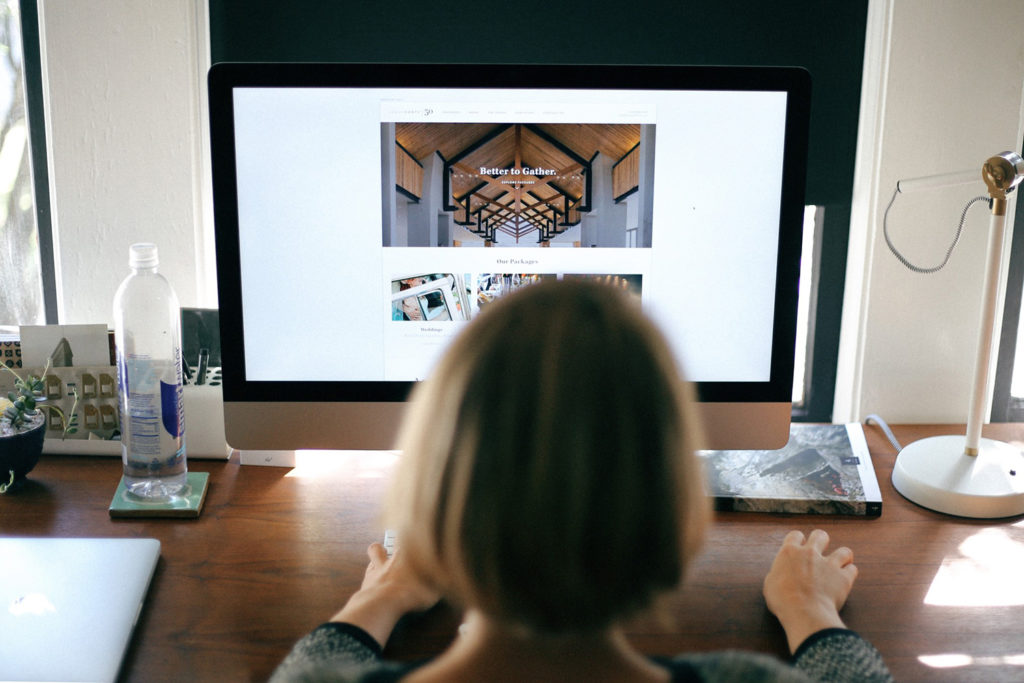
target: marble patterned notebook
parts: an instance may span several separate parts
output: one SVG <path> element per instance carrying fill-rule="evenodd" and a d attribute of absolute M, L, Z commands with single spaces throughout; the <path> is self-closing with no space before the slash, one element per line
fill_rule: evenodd
<path fill-rule="evenodd" d="M 876 517 L 882 513 L 881 493 L 860 423 L 832 425 L 792 423 L 789 444 L 779 450 L 724 450 L 699 452 L 705 463 L 709 492 L 714 498 L 716 510 L 849 515 Z"/>

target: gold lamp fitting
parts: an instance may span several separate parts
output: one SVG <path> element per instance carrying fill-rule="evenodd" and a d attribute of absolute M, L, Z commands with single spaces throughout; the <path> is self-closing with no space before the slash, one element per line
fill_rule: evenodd
<path fill-rule="evenodd" d="M 1024 178 L 1024 158 L 1011 150 L 989 158 L 983 165 L 982 174 L 992 200 L 992 215 L 1004 216 L 1006 212 L 1006 197 Z"/>

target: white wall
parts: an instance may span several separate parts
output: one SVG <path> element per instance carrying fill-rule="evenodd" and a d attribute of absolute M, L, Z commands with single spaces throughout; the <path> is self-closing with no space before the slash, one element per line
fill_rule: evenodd
<path fill-rule="evenodd" d="M 913 262 L 930 266 L 939 262 L 952 239 L 963 205 L 973 196 L 987 194 L 979 176 L 985 159 L 1004 150 L 1021 150 L 1024 73 L 1024 2 L 1011 0 L 871 0 L 845 300 L 834 421 L 858 420 L 873 412 L 894 422 L 965 422 L 973 372 L 989 217 L 984 205 L 976 205 L 969 215 L 964 237 L 947 268 L 934 275 L 918 275 L 906 269 L 890 254 L 882 236 L 882 215 L 897 180 L 976 168 L 980 179 L 976 185 L 901 195 L 889 217 L 892 238 Z"/>
<path fill-rule="evenodd" d="M 112 323 L 111 303 L 117 286 L 127 272 L 128 246 L 137 241 L 155 241 L 160 249 L 161 271 L 169 278 L 184 306 L 214 306 L 212 243 L 199 229 L 205 209 L 202 174 L 204 144 L 199 124 L 205 105 L 200 95 L 208 58 L 205 0 L 39 0 L 51 181 L 52 218 L 59 239 L 56 245 L 60 317 L 64 323 Z"/>

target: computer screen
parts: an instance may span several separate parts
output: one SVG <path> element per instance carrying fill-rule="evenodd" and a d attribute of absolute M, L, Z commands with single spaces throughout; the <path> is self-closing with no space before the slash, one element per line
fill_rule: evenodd
<path fill-rule="evenodd" d="M 667 334 L 688 379 L 696 384 L 707 426 L 707 448 L 772 448 L 788 439 L 809 105 L 809 77 L 801 69 L 732 67 L 348 64 L 217 64 L 210 72 L 211 139 L 226 430 L 230 445 L 241 449 L 391 448 L 410 388 L 424 377 L 458 331 L 496 299 L 543 279 L 596 278 L 630 291 Z"/>

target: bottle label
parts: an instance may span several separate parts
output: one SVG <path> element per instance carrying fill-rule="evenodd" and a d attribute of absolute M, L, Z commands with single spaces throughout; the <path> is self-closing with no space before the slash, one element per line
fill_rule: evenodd
<path fill-rule="evenodd" d="M 180 372 L 180 360 L 154 360 L 145 355 L 118 353 L 118 370 L 122 410 L 121 421 L 123 450 L 128 462 L 158 469 L 176 466 L 185 457 L 183 407 L 183 395 Z"/>
<path fill-rule="evenodd" d="M 178 438 L 181 434 L 183 408 L 182 404 L 183 396 L 182 386 L 180 383 L 170 384 L 162 380 L 160 381 L 161 413 L 164 430 L 172 436 Z"/>

